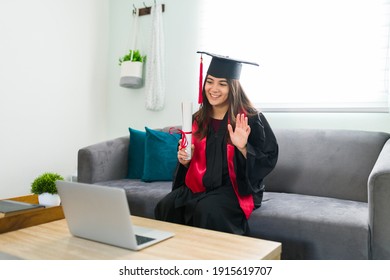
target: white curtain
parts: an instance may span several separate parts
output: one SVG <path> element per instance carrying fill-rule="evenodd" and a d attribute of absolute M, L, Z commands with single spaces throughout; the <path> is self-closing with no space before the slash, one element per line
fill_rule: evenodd
<path fill-rule="evenodd" d="M 270 1 L 248 0 L 237 1 L 229 0 L 202 0 L 200 25 L 202 37 L 199 49 L 246 60 L 258 62 L 260 67 L 243 66 L 241 81 L 245 90 L 255 104 L 263 110 L 298 111 L 370 111 L 377 112 L 388 111 L 390 99 L 387 84 L 389 77 L 387 60 L 389 45 L 390 0 L 274 0 Z"/>

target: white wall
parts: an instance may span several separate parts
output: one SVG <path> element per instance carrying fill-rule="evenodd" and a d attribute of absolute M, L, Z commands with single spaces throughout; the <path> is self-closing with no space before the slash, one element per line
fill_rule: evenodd
<path fill-rule="evenodd" d="M 56 172 L 66 177 L 74 173 L 77 167 L 77 151 L 80 147 L 106 138 L 106 109 L 108 30 L 109 0 L 14 0 L 0 2 L 0 160 L 0 198 L 6 198 L 30 193 L 30 185 L 34 178 L 46 171 Z"/>
<path fill-rule="evenodd" d="M 198 12 L 198 1 L 165 0 L 156 2 L 166 4 L 163 18 L 165 41 L 166 91 L 165 108 L 158 112 L 146 110 L 145 105 L 145 88 L 135 89 L 121 88 L 119 84 L 120 68 L 118 64 L 118 58 L 128 51 L 132 43 L 129 37 L 133 22 L 133 17 L 131 13 L 133 3 L 138 8 L 143 8 L 143 1 L 135 1 L 117 0 L 110 3 L 110 39 L 109 72 L 109 107 L 108 124 L 110 137 L 128 135 L 128 127 L 144 130 L 144 125 L 152 128 L 181 123 L 181 116 L 180 105 L 183 100 L 193 101 L 195 106 L 197 101 L 199 58 L 196 52 L 198 47 L 197 40 L 198 25 L 197 20 Z M 148 53 L 150 40 L 152 35 L 151 26 L 151 15 L 139 16 L 139 34 L 137 47 L 143 52 Z M 154 3 L 150 0 L 144 3 L 149 6 Z"/>

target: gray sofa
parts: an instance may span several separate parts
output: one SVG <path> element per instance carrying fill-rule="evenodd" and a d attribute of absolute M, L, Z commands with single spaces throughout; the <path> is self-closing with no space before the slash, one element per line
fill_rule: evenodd
<path fill-rule="evenodd" d="M 282 259 L 390 259 L 390 135 L 382 132 L 353 131 L 345 130 L 296 129 L 274 129 L 280 148 L 279 160 L 275 168 L 265 180 L 266 186 L 262 206 L 253 212 L 249 220 L 252 237 L 274 240 L 282 242 Z M 171 190 L 171 182 L 156 182 L 148 183 L 132 179 L 126 179 L 129 135 L 93 145 L 80 149 L 78 155 L 78 181 L 124 188 L 126 191 L 132 215 L 154 218 L 153 211 L 157 202 Z"/>

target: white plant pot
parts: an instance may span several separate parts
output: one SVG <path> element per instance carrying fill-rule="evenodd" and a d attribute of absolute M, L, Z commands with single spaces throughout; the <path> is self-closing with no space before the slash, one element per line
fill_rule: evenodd
<path fill-rule="evenodd" d="M 39 204 L 46 206 L 59 206 L 61 202 L 60 197 L 58 194 L 42 193 L 43 194 L 39 194 L 38 197 Z"/>
<path fill-rule="evenodd" d="M 121 71 L 120 86 L 128 88 L 139 88 L 143 86 L 143 64 L 142 62 L 134 61 L 126 61 L 121 63 Z"/>

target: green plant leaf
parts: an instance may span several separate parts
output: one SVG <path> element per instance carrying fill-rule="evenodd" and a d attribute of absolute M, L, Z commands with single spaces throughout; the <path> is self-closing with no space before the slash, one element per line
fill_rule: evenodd
<path fill-rule="evenodd" d="M 146 56 L 142 56 L 139 50 L 129 50 L 129 52 L 123 56 L 124 57 L 119 58 L 119 65 L 120 65 L 125 61 L 130 61 L 144 62 L 146 58 Z M 131 59 L 132 53 L 133 55 L 132 61 Z"/>
<path fill-rule="evenodd" d="M 56 173 L 50 173 L 46 172 L 48 173 L 44 173 L 36 178 L 34 180 L 31 186 L 31 192 L 35 194 L 41 194 L 47 192 L 47 193 L 56 194 L 57 190 L 55 182 L 58 180 L 64 180 L 64 178 L 60 175 Z"/>

